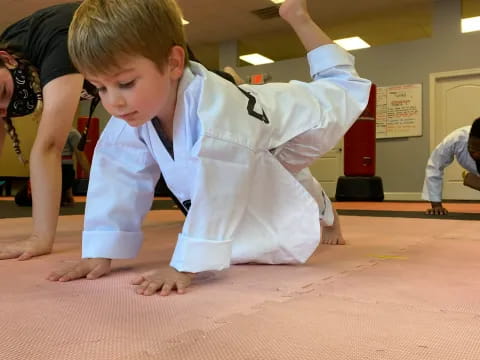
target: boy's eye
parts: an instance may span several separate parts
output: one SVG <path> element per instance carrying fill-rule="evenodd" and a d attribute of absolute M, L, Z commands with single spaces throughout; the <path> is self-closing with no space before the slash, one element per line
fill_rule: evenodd
<path fill-rule="evenodd" d="M 97 87 L 98 92 L 100 93 L 104 93 L 106 90 L 106 88 L 104 87 Z"/>
<path fill-rule="evenodd" d="M 135 80 L 125 83 L 119 83 L 119 87 L 123 89 L 125 89 L 132 88 L 135 84 Z"/>

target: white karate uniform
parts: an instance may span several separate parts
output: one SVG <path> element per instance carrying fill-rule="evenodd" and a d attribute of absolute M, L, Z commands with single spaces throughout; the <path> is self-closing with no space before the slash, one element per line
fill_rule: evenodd
<path fill-rule="evenodd" d="M 444 169 L 456 159 L 461 166 L 468 171 L 476 175 L 480 175 L 474 160 L 468 152 L 468 142 L 471 126 L 466 126 L 455 130 L 451 133 L 435 148 L 430 157 L 427 164 L 422 196 L 423 199 L 432 202 L 442 202 L 443 179 Z"/>
<path fill-rule="evenodd" d="M 371 83 L 358 77 L 353 65 L 353 57 L 336 45 L 326 45 L 311 51 L 308 56 L 313 83 L 295 82 L 256 86 L 242 85 L 241 89 L 249 93 L 250 99 L 234 85 L 194 62 L 185 71 L 179 86 L 173 133 L 174 159 L 170 156 L 150 121 L 137 129 L 130 127 L 123 121 L 114 117 L 110 120 L 97 145 L 91 170 L 83 238 L 83 258 L 130 258 L 136 256 L 142 242 L 141 224 L 152 203 L 154 188 L 161 171 L 169 188 L 182 203 L 191 199 L 191 205 L 170 264 L 179 271 L 197 272 L 223 269 L 234 263 L 301 263 L 308 259 L 320 241 L 320 220 L 333 221 L 331 204 L 306 167 L 336 144 L 365 108 L 368 100 Z"/>

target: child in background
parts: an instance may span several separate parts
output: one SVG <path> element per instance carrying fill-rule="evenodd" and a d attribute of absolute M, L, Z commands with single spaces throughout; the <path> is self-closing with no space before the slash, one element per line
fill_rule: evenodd
<path fill-rule="evenodd" d="M 426 209 L 426 214 L 431 215 L 448 215 L 448 210 L 442 205 L 442 197 L 444 170 L 456 159 L 459 164 L 465 170 L 462 175 L 465 187 L 466 186 L 480 191 L 480 118 L 476 118 L 471 126 L 467 126 L 456 129 L 444 138 L 440 144 L 439 143 L 430 156 L 426 167 L 422 198 L 430 202 L 431 208 Z"/>
<path fill-rule="evenodd" d="M 307 169 L 310 164 L 333 147 L 363 111 L 368 101 L 371 82 L 358 77 L 353 65 L 353 57 L 333 43 L 313 21 L 308 13 L 305 0 L 286 0 L 280 8 L 280 14 L 295 30 L 307 51 L 313 81 L 238 87 L 210 72 L 196 62 L 188 62 L 180 10 L 174 0 L 85 0 L 78 10 L 70 28 L 69 50 L 73 60 L 83 74 L 99 89 L 104 107 L 113 115 L 96 147 L 88 191 L 83 238 L 82 261 L 50 274 L 48 280 L 67 281 L 84 277 L 94 279 L 110 272 L 111 259 L 136 257 L 142 242 L 141 224 L 152 203 L 154 187 L 161 171 L 169 187 L 188 212 L 169 267 L 156 269 L 133 280 L 137 294 L 152 295 L 158 291 L 166 296 L 173 290 L 183 294 L 196 273 L 209 270 L 221 270 L 238 263 L 292 264 L 306 262 L 321 241 L 321 223 L 334 224 L 334 216 L 330 201 Z"/>
<path fill-rule="evenodd" d="M 78 150 L 78 146 L 81 140 L 82 136 L 79 131 L 74 128 L 72 128 L 69 133 L 66 143 L 62 152 L 62 187 L 61 206 L 72 206 L 75 202 L 73 196 L 73 185 L 75 177 L 74 158 L 75 158 L 84 171 L 88 178 L 90 171 L 90 164 L 84 152 Z"/>

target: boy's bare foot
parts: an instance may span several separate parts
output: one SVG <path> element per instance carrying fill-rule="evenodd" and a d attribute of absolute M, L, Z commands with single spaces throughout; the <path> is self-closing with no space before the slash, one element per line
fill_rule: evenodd
<path fill-rule="evenodd" d="M 307 8 L 307 4 L 306 0 L 286 0 L 280 7 L 279 12 L 280 16 L 290 24 L 299 22 L 301 23 L 310 20 L 310 16 Z"/>
<path fill-rule="evenodd" d="M 344 239 L 342 234 L 339 220 L 338 215 L 335 209 L 333 209 L 334 213 L 334 223 L 330 226 L 322 225 L 321 243 L 327 245 L 344 245 L 347 243 Z"/>
<path fill-rule="evenodd" d="M 229 74 L 234 78 L 236 85 L 239 85 L 247 83 L 245 81 L 232 67 L 228 66 L 224 68 L 224 72 L 225 72 Z"/>

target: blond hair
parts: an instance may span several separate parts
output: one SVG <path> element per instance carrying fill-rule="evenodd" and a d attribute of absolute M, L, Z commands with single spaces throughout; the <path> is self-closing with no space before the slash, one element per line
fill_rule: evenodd
<path fill-rule="evenodd" d="M 70 26 L 68 43 L 69 53 L 73 63 L 80 72 L 91 75 L 106 74 L 120 67 L 119 63 L 121 56 L 131 56 L 140 55 L 154 62 L 161 72 L 168 59 L 171 48 L 176 45 L 186 48 L 186 44 L 181 11 L 175 0 L 84 0 L 76 12 Z"/>

